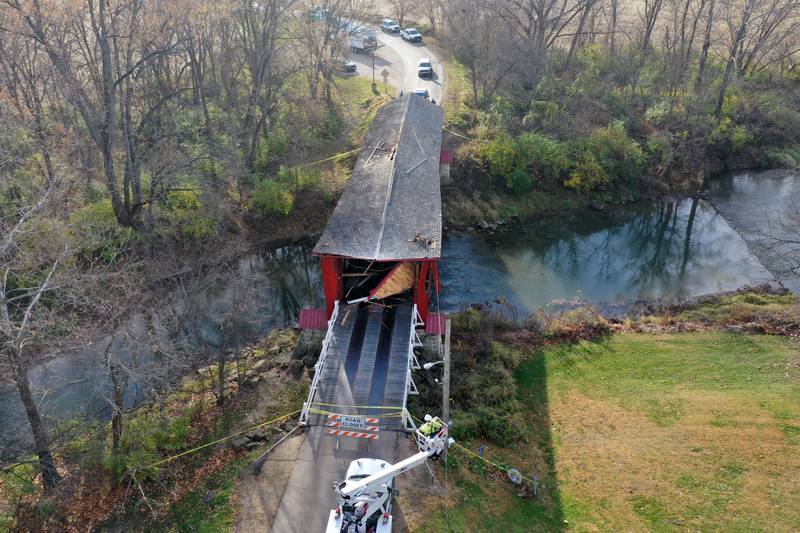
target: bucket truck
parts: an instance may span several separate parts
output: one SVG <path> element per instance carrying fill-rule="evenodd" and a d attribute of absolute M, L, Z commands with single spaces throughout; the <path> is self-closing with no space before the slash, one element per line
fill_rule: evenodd
<path fill-rule="evenodd" d="M 364 458 L 353 461 L 348 468 L 345 480 L 332 484 L 338 498 L 338 507 L 330 512 L 326 533 L 390 533 L 392 524 L 392 496 L 396 494 L 395 483 L 395 476 L 419 466 L 429 459 L 437 459 L 452 442 L 448 437 L 448 426 L 439 418 L 426 415 L 425 422 L 416 432 L 417 445 L 420 451 L 414 455 L 394 464 L 374 458 Z"/>

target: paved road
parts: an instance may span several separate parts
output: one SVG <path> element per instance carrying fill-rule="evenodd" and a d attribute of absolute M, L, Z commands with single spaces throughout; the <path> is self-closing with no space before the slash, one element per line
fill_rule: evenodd
<path fill-rule="evenodd" d="M 347 469 L 351 461 L 365 457 L 376 458 L 391 462 L 396 461 L 394 456 L 397 433 L 389 431 L 381 432 L 379 441 L 341 438 L 337 446 L 336 438 L 326 434 L 323 427 L 312 427 L 308 431 L 297 458 L 293 472 L 283 496 L 279 510 L 273 525 L 273 533 L 324 533 L 329 513 L 337 504 L 334 491 L 331 486 L 333 482 L 343 480 Z M 269 475 L 266 471 L 261 475 Z"/>
<path fill-rule="evenodd" d="M 442 100 L 445 77 L 444 67 L 439 58 L 424 43 L 409 43 L 401 39 L 399 33 L 391 34 L 378 31 L 378 38 L 382 45 L 375 54 L 375 78 L 379 88 L 383 89 L 381 73 L 385 68 L 390 74 L 388 79 L 390 85 L 406 93 L 416 88 L 427 88 L 432 98 L 439 104 Z M 358 65 L 358 73 L 363 76 L 372 78 L 372 56 L 349 52 L 347 57 Z M 431 80 L 417 77 L 416 69 L 420 58 L 429 58 L 434 68 L 434 76 Z"/>
<path fill-rule="evenodd" d="M 355 306 L 347 306 L 340 310 L 324 367 L 321 371 L 320 386 L 315 401 L 327 405 L 363 405 L 402 406 L 406 379 L 399 382 L 393 378 L 399 375 L 406 376 L 408 364 L 408 333 L 412 319 L 410 306 L 391 311 L 373 310 L 368 312 Z M 353 460 L 366 457 L 381 459 L 394 464 L 397 433 L 388 428 L 400 425 L 400 419 L 375 413 L 381 420 L 382 429 L 377 441 L 346 438 L 339 439 L 326 433 L 325 427 L 318 425 L 309 428 L 283 495 L 273 526 L 273 531 L 283 533 L 312 533 L 324 531 L 330 511 L 337 504 L 332 484 L 344 479 L 348 466 Z M 312 415 L 310 424 L 323 424 L 328 420 L 326 416 Z"/>

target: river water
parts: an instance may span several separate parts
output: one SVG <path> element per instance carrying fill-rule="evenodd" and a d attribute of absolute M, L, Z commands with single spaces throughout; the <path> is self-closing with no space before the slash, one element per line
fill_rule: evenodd
<path fill-rule="evenodd" d="M 763 251 L 769 242 L 765 228 L 775 230 L 784 213 L 778 208 L 800 200 L 800 178 L 786 170 L 761 173 L 739 173 L 711 181 L 706 199 L 689 198 L 606 213 L 585 211 L 512 227 L 494 234 L 464 233 L 447 236 L 443 246 L 441 308 L 450 312 L 470 304 L 503 300 L 514 306 L 521 316 L 547 304 L 579 301 L 608 306 L 621 302 L 660 299 L 671 301 L 777 280 L 793 290 L 800 290 L 800 282 L 780 273 L 785 265 L 779 254 Z M 146 397 L 152 382 L 174 380 L 175 376 L 152 376 L 147 361 L 157 361 L 158 344 L 178 345 L 197 359 L 208 359 L 220 346 L 222 319 L 237 312 L 233 331 L 228 317 L 228 349 L 253 341 L 274 328 L 295 322 L 298 308 L 321 303 L 321 282 L 317 261 L 310 255 L 311 245 L 295 245 L 252 255 L 231 266 L 228 275 L 210 282 L 198 301 L 176 305 L 174 316 L 182 315 L 177 333 L 169 334 L 156 317 L 133 317 L 123 336 L 99 335 L 93 344 L 31 370 L 30 377 L 42 410 L 49 422 L 86 417 L 107 417 L 110 389 L 102 358 L 108 345 L 125 359 L 139 364 L 144 371 L 128 380 L 125 392 L 129 405 Z M 0 455 L 10 455 L 30 439 L 26 419 L 13 386 L 0 386 Z M 203 312 L 186 313 L 188 307 Z"/>

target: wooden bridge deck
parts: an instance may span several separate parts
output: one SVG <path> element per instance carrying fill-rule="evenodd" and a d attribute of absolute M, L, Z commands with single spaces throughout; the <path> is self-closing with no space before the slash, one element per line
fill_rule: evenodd
<path fill-rule="evenodd" d="M 413 307 L 410 303 L 390 307 L 348 305 L 340 307 L 336 323 L 332 325 L 334 342 L 330 345 L 320 376 L 318 390 L 311 409 L 354 415 L 365 415 L 381 418 L 380 429 L 402 430 L 403 426 L 401 411 L 405 404 L 409 365 L 409 348 L 412 338 Z M 325 425 L 328 415 L 316 414 L 311 419 L 312 424 Z"/>

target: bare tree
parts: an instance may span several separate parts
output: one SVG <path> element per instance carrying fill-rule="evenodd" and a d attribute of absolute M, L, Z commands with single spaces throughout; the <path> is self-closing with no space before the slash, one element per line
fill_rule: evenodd
<path fill-rule="evenodd" d="M 420 12 L 420 14 L 426 18 L 431 32 L 437 35 L 440 31 L 440 26 L 442 26 L 444 5 L 442 0 L 417 0 L 415 3 L 416 10 Z"/>
<path fill-rule="evenodd" d="M 517 49 L 508 51 L 516 60 L 518 72 L 527 88 L 535 87 L 547 62 L 548 51 L 568 33 L 568 28 L 572 21 L 582 13 L 587 0 L 499 0 L 490 7 L 504 22 L 505 30 L 513 40 Z"/>
<path fill-rule="evenodd" d="M 652 37 L 660 14 L 663 6 L 663 0 L 644 0 L 643 11 L 639 12 L 642 23 L 642 30 L 641 45 L 642 51 L 646 53 L 650 51 L 652 47 Z"/>
<path fill-rule="evenodd" d="M 24 3 L 18 0 L 7 0 L 4 4 L 16 14 L 19 30 L 25 29 L 30 39 L 39 43 L 49 58 L 69 101 L 78 112 L 89 135 L 101 156 L 106 184 L 117 220 L 123 226 L 140 227 L 143 205 L 141 175 L 141 145 L 133 118 L 137 88 L 135 76 L 154 66 L 157 58 L 172 53 L 175 47 L 175 34 L 170 23 L 163 19 L 169 12 L 150 2 L 139 0 L 111 4 L 106 1 L 88 0 L 84 3 L 64 4 L 60 9 L 46 10 L 41 2 Z M 165 103 L 156 91 L 152 91 L 156 109 Z M 117 150 L 124 154 L 121 177 L 117 165 Z M 148 118 L 152 113 L 152 109 L 140 109 L 141 116 Z"/>
<path fill-rule="evenodd" d="M 450 23 L 446 41 L 449 48 L 469 71 L 474 105 L 482 107 L 489 103 L 512 67 L 509 49 L 512 45 L 504 28 L 503 21 L 497 19 L 490 6 L 481 0 L 466 0 L 459 3 L 459 8 L 452 11 L 449 16 Z"/>
<path fill-rule="evenodd" d="M 407 15 L 411 6 L 411 2 L 408 0 L 389 0 L 392 6 L 393 12 L 393 16 L 396 18 L 399 25 L 404 28 Z"/>
<path fill-rule="evenodd" d="M 708 55 L 708 53 L 712 43 L 712 33 L 714 21 L 716 0 L 708 0 L 708 7 L 704 32 L 703 44 L 701 50 L 700 56 L 698 60 L 696 80 L 695 83 L 695 93 L 699 94 L 702 87 Z"/>
<path fill-rule="evenodd" d="M 715 111 L 715 115 L 718 119 L 721 116 L 725 97 L 740 51 L 744 44 L 750 22 L 759 0 L 745 0 L 741 2 L 734 0 L 726 0 L 723 4 L 723 14 L 729 37 L 726 56 L 726 64 L 720 84 Z"/>
<path fill-rule="evenodd" d="M 778 208 L 775 222 L 770 222 L 763 234 L 766 245 L 759 251 L 772 259 L 768 261 L 784 276 L 792 276 L 796 280 L 800 280 L 800 196 L 796 195 L 786 201 Z"/>
<path fill-rule="evenodd" d="M 272 120 L 277 110 L 277 104 L 281 89 L 295 67 L 288 62 L 288 57 L 283 53 L 282 38 L 283 24 L 294 5 L 294 0 L 269 0 L 265 2 L 257 2 L 253 0 L 239 0 L 235 13 L 237 44 L 244 53 L 244 64 L 249 74 L 249 86 L 240 145 L 245 157 L 245 164 L 248 169 L 253 170 L 264 131 L 272 127 Z"/>
<path fill-rule="evenodd" d="M 580 14 L 578 18 L 578 23 L 573 35 L 569 50 L 567 56 L 566 63 L 569 64 L 580 46 L 587 40 L 587 33 L 590 34 L 593 32 L 585 32 L 587 26 L 590 22 L 590 15 L 592 15 L 597 3 L 597 0 L 585 0 L 580 6 L 579 10 Z"/>
<path fill-rule="evenodd" d="M 31 133 L 35 141 L 31 151 L 2 162 L 0 169 L 0 191 L 18 189 L 15 205 L 7 212 L 0 211 L 0 338 L 2 344 L 3 363 L 10 372 L 18 391 L 30 425 L 45 489 L 53 488 L 60 479 L 50 447 L 50 440 L 31 389 L 28 372 L 32 364 L 43 357 L 44 345 L 54 321 L 54 304 L 42 302 L 42 297 L 59 287 L 61 270 L 70 255 L 69 247 L 54 247 L 31 238 L 31 234 L 42 220 L 59 184 L 52 158 L 51 135 L 45 130 L 44 98 L 51 81 L 49 70 L 41 68 L 39 47 L 10 36 L 0 42 L 0 71 L 3 75 L 9 106 L 0 104 L 0 114 L 7 127 L 15 126 L 16 134 L 22 137 Z M 30 177 L 20 178 L 17 171 L 31 160 L 36 162 L 37 172 Z"/>

